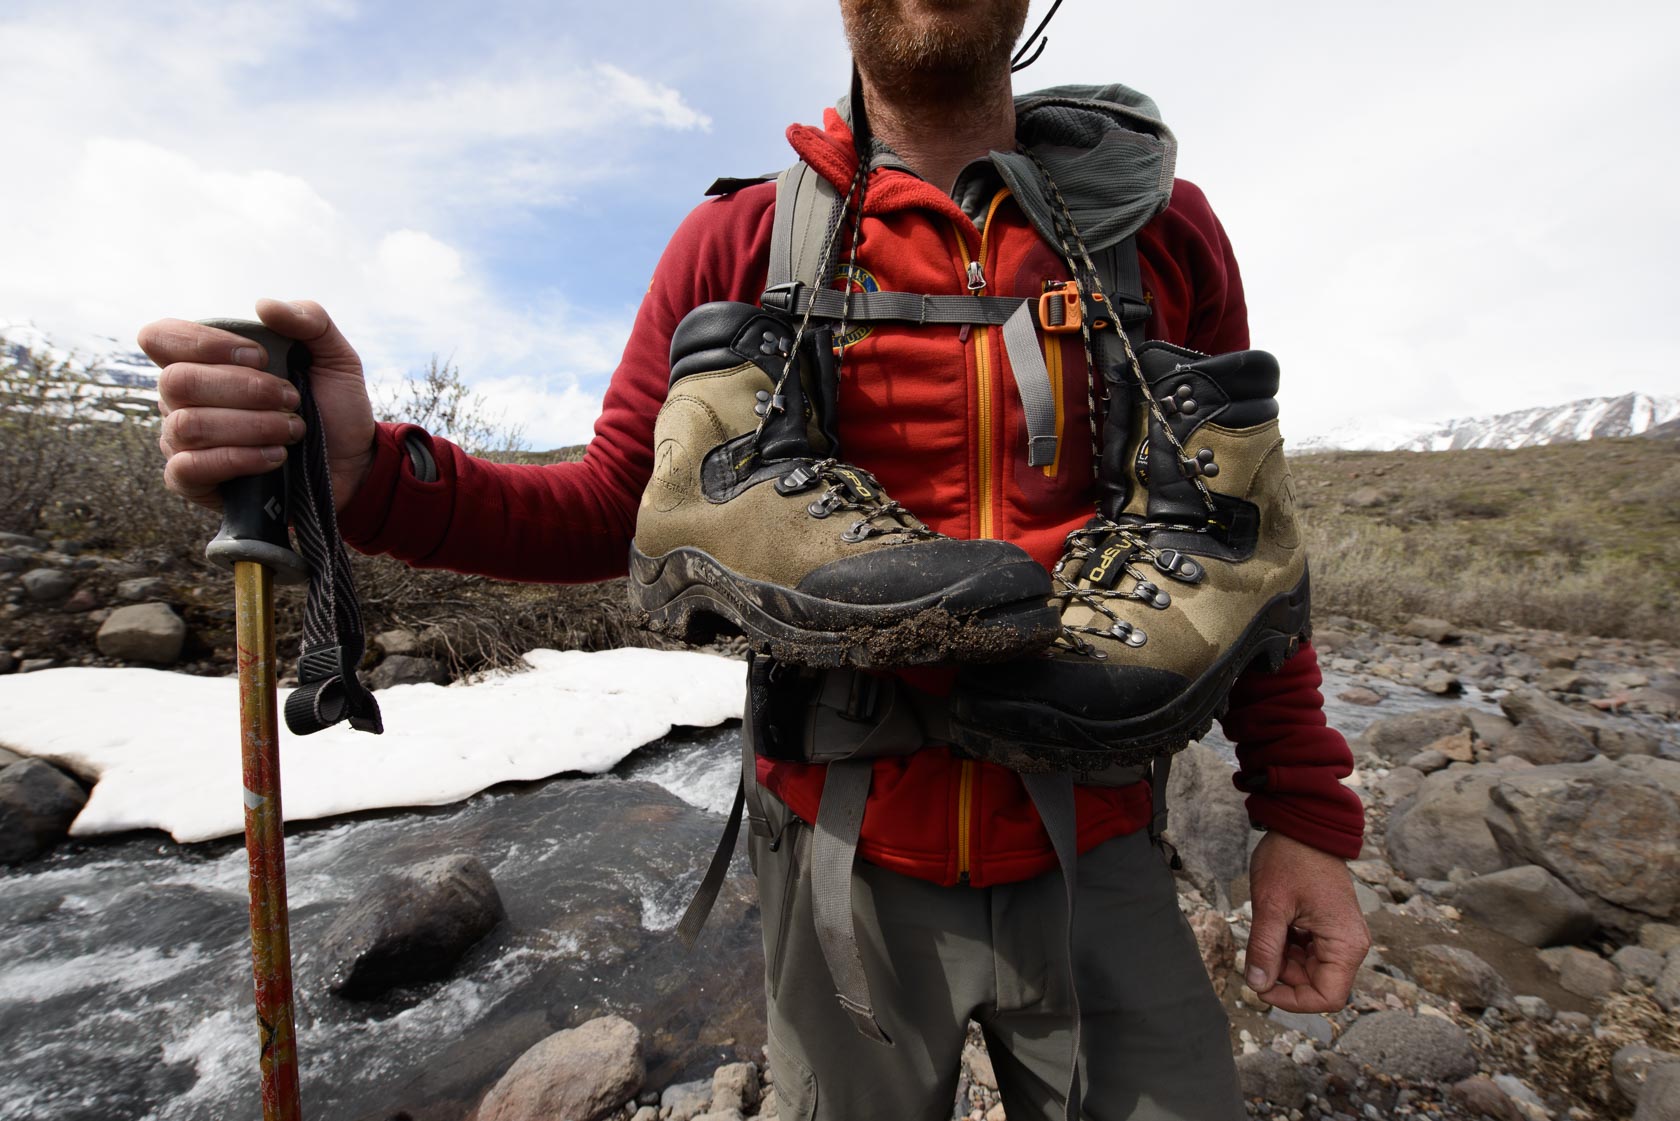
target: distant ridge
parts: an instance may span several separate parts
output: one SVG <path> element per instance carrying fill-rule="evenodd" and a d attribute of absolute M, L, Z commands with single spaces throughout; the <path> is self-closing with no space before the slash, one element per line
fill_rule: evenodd
<path fill-rule="evenodd" d="M 1293 442 L 1294 450 L 1400 450 L 1433 451 L 1479 448 L 1513 448 L 1590 439 L 1635 436 L 1674 425 L 1680 418 L 1680 398 L 1630 393 L 1615 397 L 1588 398 L 1556 406 L 1530 408 L 1492 416 L 1454 419 L 1437 426 L 1422 424 L 1363 428 L 1352 423 L 1324 435 Z"/>

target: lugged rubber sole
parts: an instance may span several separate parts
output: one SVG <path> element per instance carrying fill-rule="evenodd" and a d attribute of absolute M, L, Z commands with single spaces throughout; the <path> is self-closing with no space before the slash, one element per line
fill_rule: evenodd
<path fill-rule="evenodd" d="M 688 644 L 702 644 L 729 630 L 742 634 L 754 650 L 794 664 L 823 668 L 849 667 L 887 669 L 947 662 L 1000 662 L 1044 649 L 1060 634 L 1059 613 L 1048 604 L 1049 580 L 1043 568 L 1027 557 L 1011 565 L 992 565 L 925 597 L 886 604 L 853 604 L 818 597 L 737 574 L 701 550 L 685 546 L 653 559 L 632 545 L 629 576 L 630 597 L 650 630 Z"/>
<path fill-rule="evenodd" d="M 1274 673 L 1310 632 L 1310 591 L 1307 573 L 1295 588 L 1272 599 L 1256 616 L 1240 638 L 1198 678 L 1171 700 L 1151 711 L 1115 719 L 1095 719 L 1057 708 L 1051 703 L 958 690 L 951 697 L 951 732 L 956 745 L 967 753 L 1023 771 L 1069 771 L 1088 774 L 1111 766 L 1143 763 L 1159 755 L 1175 753 L 1206 734 L 1227 708 L 1230 688 L 1244 671 L 1257 664 Z"/>

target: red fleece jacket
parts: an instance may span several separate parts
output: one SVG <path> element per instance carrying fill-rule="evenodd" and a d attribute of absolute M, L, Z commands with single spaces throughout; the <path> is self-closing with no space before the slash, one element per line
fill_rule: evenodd
<path fill-rule="evenodd" d="M 339 519 L 347 541 L 364 552 L 388 553 L 411 564 L 534 582 L 582 582 L 624 575 L 639 499 L 652 470 L 651 429 L 667 388 L 669 341 L 679 320 L 697 305 L 714 300 L 756 301 L 766 279 L 774 187 L 763 183 L 699 205 L 680 226 L 659 262 L 582 462 L 533 467 L 490 464 L 409 426 L 381 425 L 373 469 Z M 950 447 L 993 438 L 974 429 L 974 383 L 989 376 L 984 357 L 970 371 L 968 395 L 932 385 L 917 409 L 902 407 L 916 386 L 898 372 L 917 340 L 880 328 L 846 351 L 855 388 L 842 394 L 841 436 L 849 459 L 877 473 L 886 489 L 939 531 L 958 536 L 995 535 L 1017 541 L 1045 563 L 1052 562 L 1068 519 L 1089 516 L 1089 449 L 1076 435 L 1085 427 L 1083 359 L 1076 346 L 1067 352 L 1065 462 L 1060 470 L 1024 469 L 1010 459 L 1006 414 L 987 478 L 978 478 L 975 455 L 950 456 Z M 858 851 L 870 861 L 935 882 L 983 885 L 1025 878 L 1055 867 L 1048 840 L 1016 776 L 996 766 L 957 759 L 935 746 L 906 759 L 879 760 Z M 1344 738 L 1325 725 L 1316 655 L 1307 645 L 1276 674 L 1248 673 L 1236 684 L 1223 728 L 1236 745 L 1250 820 L 1347 859 L 1357 856 L 1364 815 L 1358 797 L 1338 781 L 1352 771 Z M 999 287 L 1032 288 L 1056 263 L 1007 197 L 995 202 L 984 238 L 947 196 L 906 172 L 883 170 L 872 173 L 860 261 L 884 276 L 960 265 L 973 248 Z M 1246 312 L 1237 265 L 1223 230 L 1198 188 L 1180 180 L 1169 208 L 1138 233 L 1143 279 L 1153 311 L 1149 335 L 1214 354 L 1248 347 Z M 1151 816 L 1147 786 L 1079 789 L 1080 850 L 1145 826 Z M 842 185 L 851 172 L 849 138 L 831 112 L 826 131 L 794 126 L 788 136 L 803 158 Z M 804 818 L 814 820 L 824 769 L 760 761 L 760 779 Z M 416 433 L 431 444 L 440 477 L 423 483 L 407 468 L 401 442 Z M 969 353 L 991 353 L 991 378 L 1008 379 L 1000 346 L 962 336 Z M 998 385 L 993 412 L 1006 413 L 1012 386 Z M 950 285 L 959 292 L 964 272 L 955 267 Z"/>

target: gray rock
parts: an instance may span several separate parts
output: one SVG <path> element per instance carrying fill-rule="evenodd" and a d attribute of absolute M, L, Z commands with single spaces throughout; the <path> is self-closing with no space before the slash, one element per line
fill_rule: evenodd
<path fill-rule="evenodd" d="M 1526 1117 L 1494 1081 L 1481 1074 L 1452 1084 L 1447 1097 L 1472 1117 L 1487 1118 L 1493 1121 L 1527 1121 Z"/>
<path fill-rule="evenodd" d="M 1435 671 L 1426 674 L 1419 683 L 1419 687 L 1430 693 L 1440 696 L 1456 696 L 1462 694 L 1463 688 L 1461 681 L 1457 676 L 1443 671 Z"/>
<path fill-rule="evenodd" d="M 1402 633 L 1440 644 L 1446 644 L 1455 642 L 1462 637 L 1462 632 L 1452 624 L 1444 620 L 1422 616 L 1415 616 L 1401 626 Z"/>
<path fill-rule="evenodd" d="M 1495 745 L 1507 735 L 1514 726 L 1510 720 L 1499 715 L 1473 709 L 1468 713 L 1473 737 L 1491 746 Z"/>
<path fill-rule="evenodd" d="M 380 633 L 373 638 L 373 644 L 388 657 L 393 655 L 414 656 L 423 653 L 418 635 L 413 631 L 405 629 L 392 629 Z"/>
<path fill-rule="evenodd" d="M 1450 761 L 1445 754 L 1433 748 L 1429 748 L 1415 754 L 1406 761 L 1405 765 L 1426 775 L 1444 769 Z"/>
<path fill-rule="evenodd" d="M 1346 703 L 1367 707 L 1379 705 L 1384 700 L 1384 695 L 1364 686 L 1352 686 L 1338 694 L 1338 699 Z"/>
<path fill-rule="evenodd" d="M 1652 755 L 1658 753 L 1660 741 L 1650 734 L 1628 726 L 1626 722 L 1610 719 L 1593 712 L 1564 705 L 1536 690 L 1520 689 L 1507 694 L 1499 703 L 1509 717 L 1519 725 L 1530 722 L 1571 725 L 1589 740 L 1598 753 L 1617 758 L 1627 755 Z M 1579 751 L 1579 745 L 1575 743 L 1571 750 Z"/>
<path fill-rule="evenodd" d="M 1665 966 L 1653 989 L 1653 996 L 1660 1006 L 1671 1012 L 1680 1012 L 1680 953 L 1669 953 Z"/>
<path fill-rule="evenodd" d="M 635 1026 L 623 1018 L 612 1016 L 591 1020 L 578 1027 L 553 1034 L 526 1051 L 486 1095 L 476 1115 L 476 1121 L 603 1121 L 636 1096 L 646 1075 L 641 1038 Z"/>
<path fill-rule="evenodd" d="M 1388 774 L 1378 781 L 1375 791 L 1379 800 L 1385 805 L 1396 806 L 1417 794 L 1425 777 L 1421 771 L 1408 766 L 1398 766 L 1391 769 Z"/>
<path fill-rule="evenodd" d="M 1517 756 L 1539 765 L 1584 762 L 1598 753 L 1593 741 L 1572 722 L 1566 722 L 1547 715 L 1536 715 L 1518 724 L 1500 741 L 1494 751 L 1495 757 Z"/>
<path fill-rule="evenodd" d="M 96 644 L 101 654 L 109 657 L 158 665 L 172 665 L 179 659 L 186 632 L 185 624 L 172 608 L 163 603 L 148 603 L 122 607 L 112 612 L 97 633 Z"/>
<path fill-rule="evenodd" d="M 1601 1000 L 1619 988 L 1619 977 L 1614 966 L 1598 955 L 1581 947 L 1551 947 L 1540 952 L 1541 959 L 1557 973 L 1559 985 L 1567 991 L 1594 1001 Z"/>
<path fill-rule="evenodd" d="M 426 860 L 402 875 L 386 877 L 339 913 L 321 941 L 321 958 L 329 964 L 327 981 L 331 990 L 351 999 L 369 999 L 397 986 L 446 976 L 458 960 L 505 917 L 505 909 L 488 870 L 476 857 L 459 855 Z"/>
<path fill-rule="evenodd" d="M 1587 903 L 1554 875 L 1538 865 L 1522 865 L 1475 878 L 1459 886 L 1452 902 L 1466 917 L 1529 946 L 1539 947 L 1579 942 L 1592 934 L 1596 925 Z"/>
<path fill-rule="evenodd" d="M 1518 1013 L 1524 1019 L 1539 1022 L 1548 1022 L 1554 1018 L 1555 1012 L 1551 1005 L 1541 997 L 1532 995 L 1518 995 L 1513 999 Z"/>
<path fill-rule="evenodd" d="M 1338 1051 L 1385 1074 L 1417 1080 L 1456 1081 L 1475 1073 L 1476 1061 L 1468 1035 L 1455 1024 L 1434 1016 L 1419 1015 L 1405 1010 L 1391 1010 L 1361 1017 L 1343 1033 L 1335 1046 Z"/>
<path fill-rule="evenodd" d="M 392 655 L 387 657 L 364 678 L 369 689 L 377 690 L 399 685 L 426 683 L 438 685 L 447 685 L 451 679 L 446 664 L 430 658 L 401 655 Z"/>
<path fill-rule="evenodd" d="M 33 536 L 9 532 L 0 532 L 0 547 L 14 548 L 30 552 L 45 552 L 49 547 L 49 543 L 45 540 Z"/>
<path fill-rule="evenodd" d="M 696 1116 L 692 1121 L 746 1121 L 745 1117 L 741 1111 L 736 1109 L 726 1109 L 728 1110 L 712 1111 Z"/>
<path fill-rule="evenodd" d="M 168 595 L 168 584 L 163 578 L 154 575 L 120 581 L 116 587 L 116 597 L 126 602 L 137 602 L 159 600 Z"/>
<path fill-rule="evenodd" d="M 45 853 L 66 837 L 70 826 L 89 797 L 79 784 L 49 763 L 35 759 L 26 759 L 0 769 L 0 864 L 17 864 Z"/>
<path fill-rule="evenodd" d="M 711 1109 L 715 1112 L 733 1110 L 745 1113 L 756 1107 L 760 1099 L 760 1086 L 757 1068 L 752 1063 L 739 1062 L 722 1065 L 714 1072 L 712 1083 Z"/>
<path fill-rule="evenodd" d="M 1645 921 L 1680 916 L 1680 762 L 1632 756 L 1616 762 L 1605 759 L 1504 773 L 1492 789 L 1486 822 L 1508 864 L 1540 864 L 1585 898 L 1602 924 L 1630 933 Z"/>
<path fill-rule="evenodd" d="M 644 1105 L 637 1109 L 636 1113 L 632 1117 L 631 1121 L 660 1121 L 660 1115 L 659 1110 L 656 1106 L 650 1105 Z"/>
<path fill-rule="evenodd" d="M 1387 901 L 1372 888 L 1365 884 L 1356 882 L 1353 886 L 1357 904 L 1362 914 L 1371 914 L 1380 911 Z"/>
<path fill-rule="evenodd" d="M 1307 1095 L 1313 1090 L 1303 1070 L 1287 1056 L 1267 1048 L 1251 1053 L 1239 1056 L 1236 1061 L 1242 1096 L 1246 1099 L 1259 1098 L 1283 1109 L 1302 1109 L 1307 1103 Z"/>
<path fill-rule="evenodd" d="M 1243 808 L 1246 796 L 1232 785 L 1233 768 L 1211 749 L 1196 742 L 1175 757 L 1169 779 L 1168 801 L 1173 810 L 1168 834 L 1184 864 L 1183 874 L 1218 910 L 1230 910 L 1232 885 L 1246 876 L 1252 841 L 1258 839 Z"/>
<path fill-rule="evenodd" d="M 1457 1002 L 1465 1009 L 1474 1011 L 1506 1004 L 1510 999 L 1510 993 L 1504 981 L 1492 966 L 1468 949 L 1441 944 L 1420 947 L 1413 957 L 1412 974 L 1415 981 L 1430 991 Z"/>
<path fill-rule="evenodd" d="M 1666 954 L 1680 946 L 1680 925 L 1658 922 L 1647 922 L 1641 926 L 1638 933 L 1639 945 L 1657 952 Z"/>
<path fill-rule="evenodd" d="M 58 603 L 68 597 L 76 585 L 76 578 L 69 572 L 52 568 L 37 568 L 24 573 L 21 580 L 26 597 L 35 603 Z"/>
<path fill-rule="evenodd" d="M 1457 706 L 1426 709 L 1374 721 L 1356 742 L 1355 748 L 1391 762 L 1403 760 L 1457 731 L 1470 727 L 1467 709 Z"/>
<path fill-rule="evenodd" d="M 1483 818 L 1489 804 L 1489 791 L 1508 775 L 1488 768 L 1470 767 L 1445 770 L 1426 777 L 1415 796 L 1392 810 L 1386 840 L 1391 863 L 1411 880 L 1447 878 L 1450 870 L 1458 866 L 1480 874 L 1496 871 L 1508 864 Z"/>
<path fill-rule="evenodd" d="M 687 1121 L 708 1111 L 711 1105 L 712 1085 L 711 1080 L 696 1080 L 689 1082 L 674 1084 L 666 1088 L 661 1095 L 660 1102 L 662 1114 L 668 1109 L 668 1121 Z"/>
<path fill-rule="evenodd" d="M 1571 1010 L 1557 1012 L 1555 1016 L 1555 1023 L 1562 1027 L 1572 1031 L 1586 1031 L 1592 1028 L 1592 1017 L 1586 1013 Z"/>
<path fill-rule="evenodd" d="M 1631 1102 L 1639 1102 L 1650 1072 L 1654 1067 L 1680 1061 L 1680 1056 L 1672 1053 L 1640 1044 L 1630 1044 L 1617 1050 L 1611 1058 L 1611 1076 L 1618 1090 Z"/>
<path fill-rule="evenodd" d="M 1316 1043 L 1327 1046 L 1333 1042 L 1334 1030 L 1328 1019 L 1322 1015 L 1314 1013 L 1296 1013 L 1273 1007 L 1267 1014 L 1267 1018 L 1285 1029 L 1299 1032 Z"/>
<path fill-rule="evenodd" d="M 1647 1077 L 1631 1121 L 1680 1121 L 1680 1063 L 1665 1063 L 1652 1068 Z"/>
<path fill-rule="evenodd" d="M 1629 945 L 1617 950 L 1611 960 L 1624 979 L 1648 987 L 1655 985 L 1664 967 L 1664 955 L 1643 947 Z"/>
<path fill-rule="evenodd" d="M 25 658 L 18 664 L 17 673 L 29 673 L 54 668 L 58 663 L 56 658 L 45 657 L 43 658 Z"/>

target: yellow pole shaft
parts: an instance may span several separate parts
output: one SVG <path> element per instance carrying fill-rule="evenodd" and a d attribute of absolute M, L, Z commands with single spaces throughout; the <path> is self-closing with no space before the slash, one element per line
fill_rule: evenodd
<path fill-rule="evenodd" d="M 301 1121 L 298 1079 L 285 871 L 283 821 L 279 778 L 277 677 L 271 572 L 254 561 L 238 561 L 234 573 L 246 840 L 248 856 L 253 965 L 260 1044 L 261 1096 L 264 1121 Z"/>

